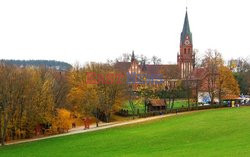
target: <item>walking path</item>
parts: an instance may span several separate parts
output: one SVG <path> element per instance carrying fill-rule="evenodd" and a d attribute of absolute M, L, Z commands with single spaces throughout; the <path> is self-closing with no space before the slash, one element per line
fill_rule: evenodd
<path fill-rule="evenodd" d="M 156 120 L 154 119 L 159 119 L 172 116 L 186 114 L 193 112 L 198 112 L 196 111 L 193 111 L 189 112 L 184 112 L 176 114 L 171 114 L 161 115 L 152 117 L 142 118 L 133 120 L 118 122 L 120 121 L 108 123 L 100 123 L 98 128 L 95 124 L 90 125 L 90 129 L 84 130 L 84 128 L 83 126 L 81 127 L 74 128 L 68 131 L 70 132 L 66 133 L 54 135 L 43 137 L 30 139 L 26 139 L 17 141 L 13 141 L 6 143 L 6 145 L 10 145 L 24 143 L 28 142 L 37 141 L 45 139 L 56 138 L 54 137 L 59 137 L 76 134 L 89 132 L 111 128 L 126 125 L 132 124 L 139 123 L 147 121 Z"/>

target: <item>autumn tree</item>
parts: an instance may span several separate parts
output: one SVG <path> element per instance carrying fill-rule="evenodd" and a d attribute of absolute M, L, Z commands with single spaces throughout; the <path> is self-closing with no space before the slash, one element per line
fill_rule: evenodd
<path fill-rule="evenodd" d="M 206 53 L 202 62 L 203 62 L 204 67 L 205 67 L 208 74 L 207 77 L 207 86 L 208 90 L 211 100 L 211 104 L 214 104 L 214 100 L 216 95 L 217 90 L 216 81 L 217 83 L 217 78 L 219 71 L 219 67 L 223 65 L 223 60 L 221 55 L 217 50 L 213 50 L 209 49 Z"/>
<path fill-rule="evenodd" d="M 224 66 L 220 66 L 219 69 L 218 74 L 218 78 L 216 84 L 217 82 L 218 91 L 218 95 L 220 106 L 222 103 L 222 97 L 225 96 L 229 95 L 234 96 L 239 96 L 240 92 L 238 84 L 229 68 L 228 68 Z"/>
<path fill-rule="evenodd" d="M 0 83 L 0 132 L 1 144 L 4 145 L 7 138 L 7 137 L 11 137 L 13 140 L 16 135 L 17 130 L 18 131 L 20 132 L 22 128 L 23 124 L 22 124 L 24 112 L 29 99 L 28 96 L 30 92 L 30 89 L 28 85 L 29 80 L 30 76 L 27 73 L 26 69 L 21 69 L 14 66 L 2 64 L 0 66 L 1 75 L 0 76 L 1 85 Z"/>
<path fill-rule="evenodd" d="M 98 102 L 99 104 L 98 108 L 100 113 L 105 117 L 105 121 L 109 122 L 111 114 L 119 109 L 121 105 L 124 101 L 124 96 L 126 88 L 126 83 L 123 79 L 124 75 L 123 78 L 118 72 L 117 74 L 113 66 L 109 64 L 97 64 L 93 63 L 88 65 L 87 66 L 86 70 L 89 72 L 93 72 L 96 74 L 96 78 L 97 84 L 93 88 L 96 90 Z"/>
<path fill-rule="evenodd" d="M 54 72 L 48 69 L 44 68 L 38 68 L 28 67 L 22 68 L 12 65 L 0 64 L 0 82 L 1 80 L 0 89 L 0 137 L 1 143 L 3 146 L 6 140 L 32 137 L 35 133 L 34 130 L 37 125 L 44 124 L 51 125 L 56 115 L 56 103 L 55 98 L 59 97 L 56 94 L 61 87 L 55 89 L 55 77 Z M 58 84 L 59 87 L 63 84 Z M 60 96 L 64 97 L 63 95 Z"/>
<path fill-rule="evenodd" d="M 66 98 L 67 100 L 67 95 L 69 91 L 69 83 L 68 78 L 69 72 L 65 71 L 63 71 L 51 70 L 51 74 L 54 79 L 54 83 L 52 87 L 54 98 L 55 107 L 60 108 L 66 108 L 70 109 L 69 103 L 68 105 Z"/>
<path fill-rule="evenodd" d="M 120 105 L 121 105 L 124 98 L 123 96 L 124 92 L 124 86 L 125 82 L 120 80 L 122 78 L 116 77 L 116 72 L 112 65 L 108 64 L 91 63 L 81 67 L 78 66 L 73 69 L 71 73 L 70 80 L 71 88 L 68 97 L 71 104 L 75 106 L 76 111 L 81 111 L 82 114 L 86 115 L 90 115 L 96 118 L 97 126 L 99 119 L 109 122 L 110 116 L 114 111 L 118 110 Z M 90 77 L 91 74 L 91 79 Z"/>
<path fill-rule="evenodd" d="M 56 115 L 53 120 L 52 123 L 52 127 L 53 131 L 57 133 L 57 132 L 61 133 L 68 132 L 71 126 L 72 122 L 71 112 L 65 109 L 61 108 L 62 109 L 56 109 Z"/>
<path fill-rule="evenodd" d="M 233 60 L 233 59 L 229 61 L 228 67 L 229 67 L 231 71 L 233 71 L 234 76 L 238 82 L 240 89 L 240 93 L 245 95 L 250 94 L 250 62 L 249 58 L 239 58 L 235 60 Z"/>

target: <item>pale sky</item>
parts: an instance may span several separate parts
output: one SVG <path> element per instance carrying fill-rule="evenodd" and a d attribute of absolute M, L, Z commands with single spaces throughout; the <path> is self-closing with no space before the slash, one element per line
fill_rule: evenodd
<path fill-rule="evenodd" d="M 0 59 L 44 59 L 64 61 L 73 64 L 77 62 L 82 64 L 89 61 L 105 62 L 108 59 L 114 59 L 118 57 L 123 53 L 131 53 L 133 49 L 136 54 L 143 54 L 149 57 L 155 55 L 162 58 L 163 63 L 176 63 L 176 55 L 179 50 L 180 35 L 183 25 L 186 8 L 186 3 L 188 7 L 189 20 L 193 38 L 194 48 L 199 50 L 200 55 L 208 48 L 215 49 L 222 53 L 224 58 L 228 59 L 240 57 L 245 57 L 250 55 L 250 4 L 249 0 L 188 0 L 187 4 L 185 0 L 38 0 L 0 0 Z"/>

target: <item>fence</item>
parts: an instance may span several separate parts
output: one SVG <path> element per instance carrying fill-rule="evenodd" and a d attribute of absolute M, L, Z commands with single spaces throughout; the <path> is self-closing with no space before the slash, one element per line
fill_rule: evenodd
<path fill-rule="evenodd" d="M 227 105 L 208 105 L 206 106 L 194 106 L 187 108 L 189 107 L 184 107 L 173 109 L 168 108 L 165 110 L 158 111 L 154 111 L 143 113 L 141 113 L 137 111 L 134 115 L 135 116 L 137 116 L 141 118 L 144 117 L 148 117 L 153 116 L 166 114 L 171 113 L 177 113 L 190 111 L 201 110 L 211 109 L 220 108 L 231 107 Z M 122 116 L 128 117 L 129 116 L 134 116 L 127 111 L 129 110 L 123 110 L 123 109 L 118 112 L 115 114 Z"/>

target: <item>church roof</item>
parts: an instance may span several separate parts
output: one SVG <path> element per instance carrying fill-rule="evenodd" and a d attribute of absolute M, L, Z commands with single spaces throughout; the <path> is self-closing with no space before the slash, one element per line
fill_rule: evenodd
<path fill-rule="evenodd" d="M 167 79 L 174 78 L 178 78 L 178 74 L 179 74 L 178 70 L 178 66 L 175 64 L 157 65 L 150 64 L 146 64 L 144 65 L 138 65 L 141 69 L 145 69 L 143 71 L 147 74 L 151 75 L 156 78 L 154 79 L 159 79 L 165 77 L 169 78 Z M 116 70 L 119 70 L 120 72 L 127 73 L 131 65 L 131 62 L 116 62 L 114 66 Z"/>
<path fill-rule="evenodd" d="M 127 73 L 129 68 L 130 68 L 131 64 L 131 62 L 118 62 L 116 63 L 115 63 L 114 67 L 115 69 L 121 71 L 119 72 Z"/>
<path fill-rule="evenodd" d="M 146 72 L 149 74 L 162 74 L 167 76 L 171 76 L 170 75 L 176 78 L 178 77 L 172 73 L 177 67 L 177 65 L 175 64 L 167 64 L 165 65 L 146 65 L 146 70 L 147 68 Z"/>
<path fill-rule="evenodd" d="M 206 78 L 207 70 L 204 68 L 196 68 L 192 71 L 190 79 L 192 79 L 196 80 L 196 79 L 200 80 L 204 79 L 205 76 Z"/>
<path fill-rule="evenodd" d="M 192 33 L 191 33 L 189 24 L 188 15 L 187 11 L 186 11 L 184 23 L 183 28 L 181 35 L 181 44 L 184 44 L 185 38 L 187 35 L 189 36 L 191 44 L 192 44 Z"/>

